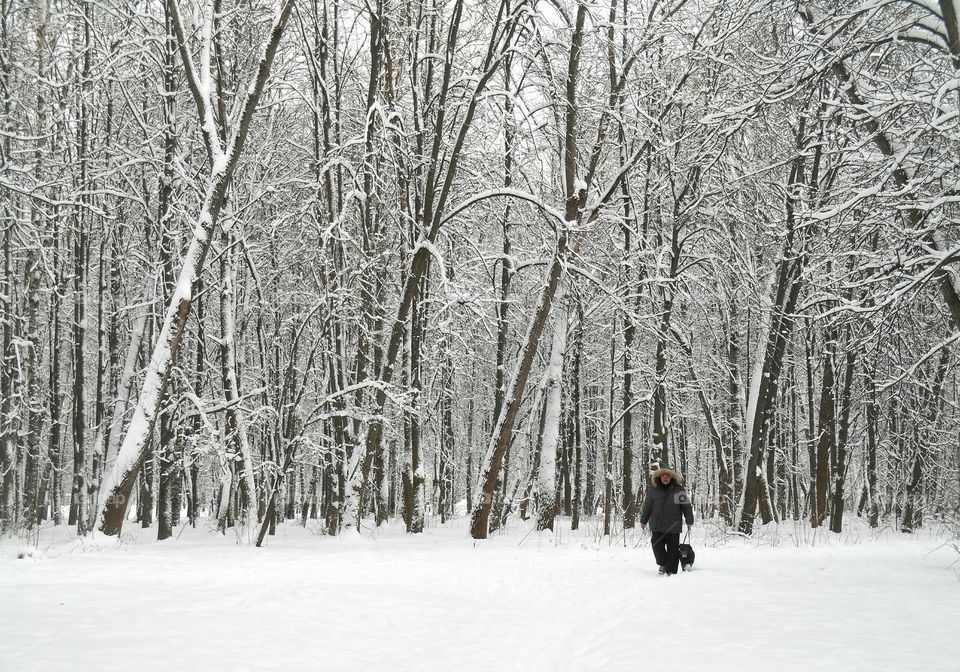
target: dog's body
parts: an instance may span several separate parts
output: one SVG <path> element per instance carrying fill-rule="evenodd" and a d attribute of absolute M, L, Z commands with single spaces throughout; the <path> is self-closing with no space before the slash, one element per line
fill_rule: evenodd
<path fill-rule="evenodd" d="M 690 544 L 680 544 L 678 548 L 680 559 L 680 563 L 683 571 L 688 571 L 690 567 L 694 564 L 695 558 L 695 552 Z"/>

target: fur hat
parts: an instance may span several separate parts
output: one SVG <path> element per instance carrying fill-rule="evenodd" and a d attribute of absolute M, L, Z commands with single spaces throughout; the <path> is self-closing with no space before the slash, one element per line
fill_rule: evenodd
<path fill-rule="evenodd" d="M 683 478 L 678 471 L 668 468 L 660 468 L 651 473 L 651 482 L 655 487 L 658 483 L 659 479 L 662 474 L 667 474 L 679 485 L 683 485 Z"/>

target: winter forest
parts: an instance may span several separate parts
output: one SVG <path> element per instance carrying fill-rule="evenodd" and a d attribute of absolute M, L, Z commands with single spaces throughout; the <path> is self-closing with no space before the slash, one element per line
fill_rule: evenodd
<path fill-rule="evenodd" d="M 588 526 L 594 543 L 635 536 L 652 469 L 667 466 L 683 474 L 698 524 L 743 540 L 783 523 L 838 537 L 852 526 L 916 535 L 936 525 L 957 531 L 960 512 L 960 267 L 960 29 L 957 0 L 249 0 L 2 0 L 0 194 L 3 270 L 0 528 L 25 543 L 53 527 L 98 542 L 143 528 L 160 541 L 190 527 L 255 548 L 302 527 L 311 539 L 365 535 L 393 526 L 414 535 L 451 526 L 457 539 L 493 539 L 517 524 L 536 533 Z"/>
<path fill-rule="evenodd" d="M 912 530 L 927 518 L 956 515 L 960 493 L 960 418 L 951 347 L 960 321 L 956 260 L 960 165 L 960 35 L 952 2 L 785 3 L 621 2 L 427 2 L 127 3 L 5 2 L 3 8 L 3 223 L 3 528 L 32 528 L 43 520 L 116 535 L 127 516 L 165 536 L 207 510 L 221 525 L 318 519 L 330 534 L 402 516 L 408 530 L 467 511 L 472 537 L 484 538 L 512 515 L 551 529 L 555 516 L 603 515 L 604 527 L 633 525 L 649 467 L 668 463 L 687 475 L 699 513 L 749 534 L 757 524 L 793 517 L 840 532 L 846 513 Z"/>

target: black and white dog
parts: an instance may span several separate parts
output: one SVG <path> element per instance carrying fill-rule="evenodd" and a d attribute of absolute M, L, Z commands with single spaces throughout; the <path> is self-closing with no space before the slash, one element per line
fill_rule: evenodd
<path fill-rule="evenodd" d="M 689 571 L 693 565 L 695 560 L 695 552 L 690 544 L 682 543 L 684 544 L 679 544 L 678 551 L 679 549 L 680 563 L 683 571 Z"/>

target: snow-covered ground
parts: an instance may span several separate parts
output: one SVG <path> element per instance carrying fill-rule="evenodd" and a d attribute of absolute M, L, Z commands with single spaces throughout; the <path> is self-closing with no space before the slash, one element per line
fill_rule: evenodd
<path fill-rule="evenodd" d="M 474 545 L 462 520 L 411 537 L 395 527 L 334 538 L 291 525 L 282 527 L 266 548 L 253 548 L 205 528 L 183 530 L 179 538 L 160 543 L 130 523 L 122 541 L 68 539 L 61 530 L 44 530 L 38 540 L 4 539 L 0 545 L 0 670 L 444 670 L 705 670 L 960 671 L 960 567 L 956 550 L 930 531 L 912 536 L 856 528 L 840 537 L 787 524 L 746 540 L 703 527 L 695 528 L 696 570 L 673 577 L 658 577 L 646 537 L 632 534 L 600 543 L 593 522 L 573 534 L 565 520 L 556 536 L 519 526 Z M 31 557 L 16 558 L 21 551 L 36 548 Z"/>

